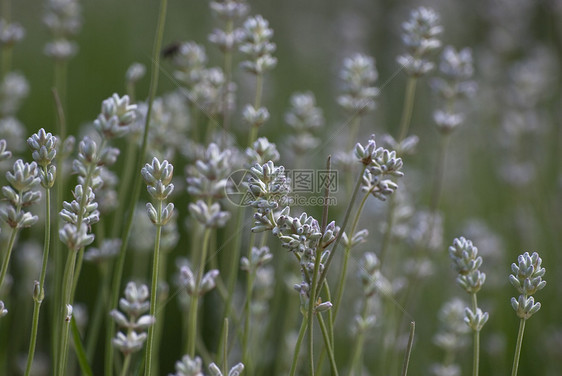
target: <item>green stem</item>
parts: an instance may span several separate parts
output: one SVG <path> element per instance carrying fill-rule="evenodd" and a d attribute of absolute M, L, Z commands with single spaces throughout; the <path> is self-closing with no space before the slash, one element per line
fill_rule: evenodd
<path fill-rule="evenodd" d="M 2 286 L 7 273 L 8 266 L 11 256 L 15 242 L 16 237 L 18 232 L 18 228 L 12 228 L 11 234 L 8 243 L 8 247 L 4 254 L 4 256 L 0 277 L 0 289 Z"/>
<path fill-rule="evenodd" d="M 93 315 L 91 320 L 89 323 L 88 340 L 86 344 L 86 352 L 88 361 L 92 362 L 94 357 L 100 330 L 105 311 L 104 311 L 107 306 L 107 300 L 109 293 L 109 287 L 108 270 L 107 265 L 104 264 L 100 265 L 100 272 L 101 288 L 97 296 Z"/>
<path fill-rule="evenodd" d="M 449 135 L 443 135 L 441 139 L 435 171 L 433 186 L 430 203 L 430 212 L 435 213 L 437 209 L 439 204 L 439 200 L 441 195 L 447 156 L 447 147 L 450 138 Z"/>
<path fill-rule="evenodd" d="M 131 357 L 131 353 L 128 353 L 125 355 L 124 362 L 121 373 L 119 374 L 122 376 L 126 376 L 129 368 L 130 366 Z"/>
<path fill-rule="evenodd" d="M 355 113 L 350 121 L 350 130 L 348 142 L 348 150 L 353 150 L 353 148 L 355 144 L 359 129 L 361 116 L 357 113 Z"/>
<path fill-rule="evenodd" d="M 69 255 L 68 255 L 63 276 L 63 292 L 62 296 L 63 300 L 63 305 L 60 307 L 63 319 L 62 320 L 61 339 L 58 357 L 58 371 L 57 375 L 63 376 L 65 374 L 67 350 L 68 350 L 68 338 L 70 326 L 70 320 L 67 320 L 67 306 L 71 304 L 71 295 L 72 283 L 74 276 L 75 265 L 78 251 L 69 249 Z"/>
<path fill-rule="evenodd" d="M 253 286 L 256 272 L 253 270 L 248 273 L 246 292 L 246 299 L 244 307 L 244 311 L 245 321 L 243 334 L 242 341 L 242 363 L 249 367 L 250 360 L 248 357 L 248 342 L 250 329 L 251 313 L 251 306 Z"/>
<path fill-rule="evenodd" d="M 478 376 L 479 372 L 479 359 L 480 337 L 480 333 L 479 329 L 474 331 L 473 348 L 473 376 Z M 472 300 L 473 312 L 477 313 L 476 312 L 477 308 L 477 300 L 476 293 L 472 293 Z"/>
<path fill-rule="evenodd" d="M 361 214 L 366 201 L 370 195 L 371 191 L 367 191 L 360 203 L 355 216 L 353 222 L 351 229 L 348 235 L 349 243 L 346 247 L 344 253 L 344 257 L 343 264 L 338 285 L 338 289 L 335 302 L 333 309 L 333 320 L 335 321 L 338 312 L 345 287 L 346 281 L 347 269 L 349 257 L 351 249 L 351 240 L 355 233 L 359 220 Z"/>
<path fill-rule="evenodd" d="M 152 54 L 151 80 L 149 88 L 148 107 L 145 121 L 142 146 L 137 161 L 135 178 L 132 187 L 132 192 L 130 198 L 129 212 L 121 239 L 122 243 L 113 276 L 112 293 L 109 309 L 114 308 L 118 304 L 120 288 L 129 236 L 132 227 L 134 215 L 134 209 L 136 205 L 140 194 L 141 182 L 141 174 L 139 173 L 143 165 L 148 145 L 148 133 L 153 104 L 157 89 L 160 70 L 160 53 L 162 45 L 167 6 L 167 0 L 161 0 L 158 21 Z M 113 375 L 113 355 L 112 340 L 115 331 L 115 327 L 114 323 L 110 323 L 107 327 L 106 334 L 105 349 L 105 375 L 109 376 Z"/>
<path fill-rule="evenodd" d="M 408 369 L 413 345 L 415 330 L 415 323 L 413 320 L 410 324 L 410 329 L 409 338 L 405 355 L 402 371 L 401 376 L 407 376 Z"/>
<path fill-rule="evenodd" d="M 259 73 L 256 76 L 256 92 L 254 104 L 254 107 L 257 111 L 261 105 L 261 101 L 263 86 L 263 74 Z M 257 138 L 258 131 L 259 127 L 252 125 L 249 135 L 248 143 L 248 147 L 251 147 L 253 143 Z"/>
<path fill-rule="evenodd" d="M 223 106 L 223 128 L 227 133 L 230 129 L 230 112 L 228 106 L 228 88 L 232 79 L 232 61 L 233 55 L 232 51 L 227 49 L 224 53 L 224 65 L 225 85 L 225 89 L 222 96 Z M 234 24 L 233 20 L 229 19 L 226 23 L 225 30 L 227 34 L 231 34 L 233 30 Z"/>
<path fill-rule="evenodd" d="M 289 376 L 294 376 L 296 372 L 301 345 L 305 335 L 307 327 L 307 320 L 305 315 L 303 315 L 303 316 L 297 339 L 294 350 L 291 368 L 290 371 Z"/>
<path fill-rule="evenodd" d="M 159 269 L 160 245 L 162 226 L 161 224 L 156 224 L 156 234 L 153 259 L 150 307 L 150 315 L 156 319 L 157 292 Z M 149 327 L 147 340 L 145 360 L 145 376 L 150 375 L 152 370 L 151 366 L 153 359 L 153 350 L 152 352 L 154 335 L 156 323 L 155 323 Z M 158 199 L 156 208 L 157 214 L 157 223 L 161 223 L 162 205 L 162 201 Z"/>
<path fill-rule="evenodd" d="M 191 299 L 189 313 L 189 333 L 187 345 L 187 354 L 193 359 L 195 355 L 195 346 L 197 335 L 197 318 L 199 298 L 199 293 L 200 283 L 203 276 L 205 265 L 207 250 L 210 236 L 212 228 L 207 227 L 204 232 L 202 249 L 198 269 L 197 275 L 195 276 L 196 282 L 195 292 Z"/>
<path fill-rule="evenodd" d="M 362 357 L 362 352 L 365 340 L 365 328 L 360 328 L 355 340 L 355 343 L 352 354 L 352 360 L 350 370 L 350 376 L 357 375 L 355 374 L 361 375 L 362 373 L 360 369 L 362 365 L 361 359 Z M 368 305 L 367 296 L 365 296 L 361 313 L 361 318 L 364 322 L 366 320 L 368 313 Z"/>
<path fill-rule="evenodd" d="M 356 198 L 362 183 L 362 178 L 364 173 L 367 166 L 364 164 L 359 175 L 357 182 L 346 210 L 342 224 L 334 242 L 332 249 L 327 259 L 322 272 L 318 281 L 319 284 L 322 284 L 326 278 L 327 272 L 335 254 L 338 245 L 344 232 Z"/>
<path fill-rule="evenodd" d="M 62 304 L 62 277 L 61 273 L 53 273 L 54 296 L 51 313 L 54 324 L 51 331 L 52 345 L 52 359 L 58 359 L 59 339 L 60 328 L 61 322 L 58 320 L 59 310 Z M 55 87 L 52 91 L 57 117 L 57 129 L 60 138 L 61 133 L 66 127 L 66 120 L 64 111 L 58 91 Z M 55 193 L 56 197 L 55 208 L 56 212 L 62 207 L 65 178 L 64 174 L 60 174 L 56 179 L 55 184 Z M 63 247 L 61 242 L 55 241 L 53 245 L 54 270 L 62 270 L 64 267 Z M 61 138 L 59 140 L 60 146 L 56 166 L 57 171 L 62 171 L 64 160 L 68 157 L 62 151 L 62 144 L 65 140 Z M 56 224 L 53 235 L 56 237 L 58 234 L 57 229 L 60 228 L 60 217 L 55 216 Z M 56 362 L 52 362 L 52 373 L 56 373 Z"/>
<path fill-rule="evenodd" d="M 39 292 L 38 296 L 34 296 L 34 307 L 32 323 L 32 328 L 30 342 L 26 367 L 25 376 L 29 376 L 30 374 L 36 346 L 38 328 L 39 324 L 40 307 L 45 294 L 44 286 L 48 261 L 50 245 L 51 218 L 50 217 L 50 189 L 47 187 L 45 191 L 46 195 L 45 199 L 46 203 L 46 215 L 44 237 L 44 246 L 43 251 L 42 266 L 39 283 Z M 45 173 L 47 173 L 47 169 L 45 166 L 43 169 Z"/>
<path fill-rule="evenodd" d="M 400 128 L 399 137 L 397 141 L 400 142 L 406 138 L 411 120 L 412 115 L 413 111 L 414 101 L 417 78 L 413 76 L 410 76 L 407 82 L 405 100 L 400 124 Z"/>
<path fill-rule="evenodd" d="M 338 376 L 337 366 L 335 360 L 333 348 L 333 343 L 330 339 L 330 335 L 327 329 L 324 321 L 322 315 L 318 312 L 317 317 L 321 331 L 324 341 L 325 347 L 327 351 L 332 373 L 333 376 Z"/>
<path fill-rule="evenodd" d="M 137 143 L 132 141 L 127 143 L 127 148 L 125 158 L 125 164 L 119 184 L 118 201 L 118 206 L 115 212 L 111 237 L 116 239 L 121 229 L 126 200 L 127 195 L 130 193 L 130 188 L 131 180 L 133 176 L 134 168 L 135 152 L 137 147 Z"/>
<path fill-rule="evenodd" d="M 518 368 L 519 364 L 521 350 L 523 338 L 524 333 L 525 329 L 526 320 L 522 318 L 520 321 L 515 352 L 511 376 L 516 376 L 518 372 Z"/>
<path fill-rule="evenodd" d="M 310 286 L 311 288 L 308 303 L 308 328 L 309 362 L 309 375 L 314 376 L 315 372 L 314 361 L 314 352 L 313 323 L 315 312 L 316 298 L 317 290 L 318 278 L 320 267 L 320 260 L 322 251 L 322 247 L 318 246 L 315 252 L 315 260 L 313 274 Z"/>

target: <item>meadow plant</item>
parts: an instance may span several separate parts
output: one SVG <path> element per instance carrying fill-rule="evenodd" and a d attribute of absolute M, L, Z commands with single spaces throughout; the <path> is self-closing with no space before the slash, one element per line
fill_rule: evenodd
<path fill-rule="evenodd" d="M 541 332 L 557 333 L 559 311 L 553 291 L 545 290 L 548 307 L 534 325 L 522 356 L 525 322 L 542 308 L 534 295 L 546 285 L 542 260 L 537 253 L 523 253 L 512 266 L 509 280 L 518 293 L 510 302 L 519 320 L 519 331 L 510 325 L 505 276 L 501 269 L 513 248 L 543 248 L 545 261 L 556 263 L 553 245 L 559 244 L 560 132 L 554 121 L 558 115 L 558 38 L 543 35 L 557 28 L 562 11 L 550 2 L 536 6 L 526 1 L 479 4 L 479 12 L 459 3 L 399 7 L 389 3 L 324 3 L 321 12 L 307 13 L 316 4 L 303 4 L 298 13 L 244 0 L 212 0 L 206 9 L 183 4 L 160 3 L 152 53 L 128 54 L 144 44 L 144 30 L 128 31 L 134 25 L 151 23 L 141 6 L 132 18 L 126 4 L 99 4 L 105 23 L 97 29 L 96 9 L 75 0 L 44 0 L 44 52 L 53 64 L 54 116 L 45 116 L 45 89 L 36 78 L 48 76 L 32 49 L 18 49 L 40 34 L 27 14 L 13 21 L 9 0 L 2 0 L 0 23 L 0 290 L 0 374 L 107 375 L 235 376 L 240 375 L 452 375 L 471 374 L 507 374 L 509 366 L 505 361 L 511 342 L 516 348 L 511 373 L 556 375 L 561 366 L 553 333 L 546 342 Z M 448 260 L 469 302 L 459 299 L 445 280 Z M 111 55 L 110 64 L 102 64 L 94 40 L 99 36 Z M 109 27 L 114 10 L 128 9 L 118 32 Z M 183 16 L 183 7 L 189 7 L 189 21 L 179 28 L 165 22 Z M 100 113 L 87 115 L 93 100 L 102 99 Z M 534 17 L 547 20 L 551 28 L 536 27 Z M 444 246 L 453 231 L 465 235 Z M 121 83 L 127 95 L 109 94 Z M 470 27 L 479 27 L 478 40 L 469 36 Z M 88 66 L 104 69 L 90 75 Z M 170 81 L 159 87 L 160 74 Z"/>

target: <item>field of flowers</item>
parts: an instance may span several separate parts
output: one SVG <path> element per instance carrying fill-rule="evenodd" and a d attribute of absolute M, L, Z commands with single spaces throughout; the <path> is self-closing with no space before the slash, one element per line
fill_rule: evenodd
<path fill-rule="evenodd" d="M 281 1 L 219 0 L 212 1 L 0 0 L 0 375 L 356 375 L 559 375 L 562 368 L 562 304 L 557 303 L 562 284 L 555 265 L 561 265 L 562 221 L 562 2 L 558 0 L 428 1 Z"/>

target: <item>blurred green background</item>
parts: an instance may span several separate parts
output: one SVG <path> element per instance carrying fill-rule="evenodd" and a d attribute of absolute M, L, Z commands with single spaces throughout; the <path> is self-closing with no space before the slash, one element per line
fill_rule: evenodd
<path fill-rule="evenodd" d="M 467 106 L 468 117 L 461 129 L 452 137 L 441 209 L 445 214 L 444 245 L 439 278 L 430 279 L 418 298 L 419 306 L 408 313 L 417 321 L 417 336 L 410 375 L 427 375 L 429 366 L 443 356 L 430 340 L 438 327 L 437 310 L 451 296 L 465 294 L 453 283 L 454 279 L 445 250 L 454 237 L 462 235 L 468 221 L 479 218 L 500 240 L 499 249 L 487 250 L 488 256 L 499 262 L 487 264 L 487 254 L 483 251 L 483 268 L 489 278 L 501 281 L 488 289 L 486 285 L 480 294 L 480 303 L 492 316 L 482 333 L 481 375 L 506 375 L 510 370 L 518 322 L 508 300 L 517 293 L 508 283 L 511 262 L 523 251 L 540 251 L 546 270 L 547 287 L 536 295 L 544 307 L 527 325 L 520 370 L 521 375 L 559 375 L 562 368 L 562 278 L 556 267 L 562 267 L 561 245 L 562 241 L 562 149 L 561 110 L 562 6 L 559 1 L 430 1 L 426 2 L 294 0 L 276 1 L 251 1 L 251 14 L 263 14 L 275 32 L 274 41 L 277 45 L 278 66 L 265 77 L 264 101 L 271 114 L 271 119 L 260 132 L 275 142 L 285 134 L 283 117 L 291 92 L 312 90 L 327 119 L 324 136 L 333 140 L 323 144 L 310 161 L 311 167 L 323 166 L 323 158 L 335 151 L 339 139 L 346 141 L 346 116 L 334 101 L 341 84 L 337 76 L 344 57 L 358 51 L 375 57 L 381 91 L 378 109 L 363 121 L 361 131 L 364 140 L 372 133 L 397 133 L 406 78 L 399 70 L 394 58 L 404 50 L 400 40 L 400 23 L 406 19 L 410 8 L 421 5 L 433 6 L 440 12 L 445 30 L 442 36 L 443 43 L 473 49 L 479 93 Z M 124 73 L 135 60 L 149 66 L 159 2 L 142 0 L 91 0 L 82 2 L 83 27 L 76 39 L 80 52 L 69 63 L 67 109 L 70 132 L 75 134 L 84 123 L 93 121 L 99 112 L 101 101 L 115 92 L 124 94 Z M 14 51 L 13 66 L 28 78 L 32 90 L 18 116 L 31 134 L 41 127 L 54 131 L 53 101 L 50 90 L 53 84 L 53 63 L 41 51 L 50 37 L 42 23 L 43 4 L 36 0 L 12 1 L 12 17 L 26 28 L 26 38 Z M 405 158 L 407 181 L 414 196 L 416 208 L 427 206 L 439 137 L 433 126 L 432 113 L 436 103 L 424 78 L 418 88 L 411 131 L 421 137 L 417 155 Z M 223 65 L 220 53 L 207 42 L 207 35 L 217 24 L 210 14 L 207 0 L 170 0 L 164 42 L 193 40 L 206 45 L 211 65 Z M 526 88 L 517 86 L 517 64 L 531 60 L 538 53 L 545 53 L 552 63 L 549 70 L 540 70 L 540 65 L 530 66 L 531 73 L 545 76 L 536 103 L 528 108 L 509 108 L 504 99 Z M 512 110 L 537 114 L 517 140 L 516 153 L 508 154 L 505 149 L 506 114 Z M 532 179 L 513 183 L 502 176 L 502 165 L 512 161 L 528 163 L 533 173 Z M 233 77 L 239 84 L 238 109 L 252 96 L 253 80 L 238 69 Z M 170 64 L 163 62 L 159 94 L 174 89 Z M 163 353 L 162 368 L 171 371 L 178 353 Z M 138 86 L 138 98 L 146 97 L 149 81 L 146 77 Z M 246 138 L 237 112 L 234 123 L 242 144 Z M 374 217 L 365 219 L 365 225 L 384 220 L 384 214 L 374 210 Z M 471 351 L 467 348 L 462 357 L 464 370 L 470 369 Z M 369 344 L 376 343 L 381 338 L 370 338 Z"/>

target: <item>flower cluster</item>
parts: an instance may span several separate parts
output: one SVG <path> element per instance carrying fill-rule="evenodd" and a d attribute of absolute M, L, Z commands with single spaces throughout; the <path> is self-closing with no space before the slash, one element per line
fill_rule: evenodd
<path fill-rule="evenodd" d="M 188 167 L 187 172 L 187 192 L 200 199 L 208 199 L 217 200 L 225 197 L 229 183 L 228 176 L 231 171 L 231 151 L 227 149 L 222 151 L 217 144 L 211 143 L 206 150 L 203 157 L 197 160 L 194 165 Z"/>
<path fill-rule="evenodd" d="M 21 106 L 22 102 L 27 96 L 29 92 L 29 84 L 25 77 L 19 73 L 14 72 L 10 72 L 3 77 L 0 87 L 0 113 L 1 117 L 13 117 Z"/>
<path fill-rule="evenodd" d="M 291 96 L 290 101 L 291 106 L 285 115 L 285 122 L 291 127 L 294 132 L 288 139 L 289 146 L 297 155 L 301 155 L 315 148 L 319 145 L 320 141 L 313 133 L 324 125 L 324 117 L 321 109 L 316 104 L 316 98 L 312 92 L 306 92 L 304 93 L 295 93 Z"/>
<path fill-rule="evenodd" d="M 247 14 L 249 10 L 249 7 L 245 0 L 222 0 L 220 1 L 211 1 L 210 4 L 211 11 L 220 19 L 224 22 L 224 29 L 215 28 L 209 36 L 209 41 L 214 44 L 216 44 L 223 53 L 230 52 L 234 50 L 237 47 L 244 37 L 244 32 L 239 28 L 234 28 L 233 24 Z"/>
<path fill-rule="evenodd" d="M 54 184 L 56 176 L 56 167 L 52 163 L 55 157 L 58 144 L 58 139 L 50 133 L 46 133 L 42 127 L 38 132 L 27 139 L 27 143 L 32 151 L 32 157 L 41 168 L 39 173 L 41 181 L 41 185 L 45 188 L 51 188 Z"/>
<path fill-rule="evenodd" d="M 75 188 L 73 192 L 74 199 L 71 203 L 63 201 L 63 208 L 60 213 L 61 218 L 65 223 L 59 231 L 59 237 L 62 242 L 66 244 L 69 249 L 76 251 L 92 243 L 94 239 L 94 235 L 89 233 L 91 225 L 99 222 L 99 212 L 97 209 L 98 205 L 95 201 L 95 195 L 91 187 L 87 187 L 85 192 L 83 185 L 79 184 Z"/>
<path fill-rule="evenodd" d="M 375 67 L 375 62 L 373 58 L 360 54 L 356 54 L 345 59 L 343 65 L 343 69 L 341 70 L 340 77 L 344 82 L 343 93 L 337 100 L 340 106 L 353 115 L 361 115 L 374 109 L 376 105 L 375 100 L 379 93 L 379 89 L 373 86 L 378 77 L 378 73 Z"/>
<path fill-rule="evenodd" d="M 126 333 L 118 332 L 112 341 L 114 346 L 126 355 L 141 350 L 144 343 L 147 337 L 146 331 L 155 321 L 154 316 L 143 314 L 149 310 L 150 306 L 148 299 L 149 297 L 149 291 L 147 285 L 138 285 L 133 282 L 129 282 L 124 290 L 125 298 L 121 298 L 119 302 L 119 306 L 122 312 L 115 309 L 110 312 L 110 315 L 121 328 L 126 330 Z"/>
<path fill-rule="evenodd" d="M 119 97 L 115 92 L 111 97 L 102 102 L 101 111 L 94 123 L 95 129 L 105 138 L 109 140 L 113 138 L 122 137 L 128 133 L 131 125 L 135 121 L 137 105 L 131 104 L 128 96 Z"/>
<path fill-rule="evenodd" d="M 201 80 L 207 61 L 207 56 L 204 47 L 194 42 L 182 42 L 182 43 L 168 47 L 170 49 L 169 53 L 171 58 L 171 61 L 176 70 L 174 72 L 174 77 L 179 81 L 186 85 L 190 89 Z"/>
<path fill-rule="evenodd" d="M 248 180 L 248 188 L 249 204 L 257 210 L 254 216 L 255 224 L 251 231 L 256 232 L 260 232 L 268 230 L 272 230 L 275 226 L 275 219 L 272 211 L 277 210 L 280 206 L 285 204 L 287 196 L 290 191 L 290 182 L 288 178 L 285 174 L 285 170 L 283 166 L 276 166 L 271 160 L 262 165 L 256 163 L 250 170 L 251 175 Z"/>
<path fill-rule="evenodd" d="M 222 211 L 219 202 L 208 205 L 205 201 L 199 200 L 195 203 L 191 203 L 188 208 L 191 215 L 201 224 L 206 227 L 213 228 L 217 228 L 224 227 L 226 223 L 230 218 L 230 213 L 226 211 Z"/>
<path fill-rule="evenodd" d="M 77 52 L 78 46 L 69 39 L 77 34 L 81 27 L 82 22 L 80 17 L 81 9 L 80 5 L 77 0 L 48 0 L 46 3 L 46 10 L 43 21 L 52 34 L 54 39 L 46 45 L 44 51 L 47 56 L 62 60 L 66 60 L 74 56 Z"/>
<path fill-rule="evenodd" d="M 434 10 L 424 7 L 420 7 L 415 9 L 411 12 L 409 20 L 402 24 L 403 33 L 402 40 L 407 49 L 407 53 L 397 57 L 397 61 L 406 71 L 410 75 L 416 77 L 422 76 L 430 71 L 434 68 L 434 64 L 426 59 L 427 55 L 432 51 L 441 47 L 441 42 L 437 37 L 443 31 L 443 27 L 439 23 L 439 16 Z"/>
<path fill-rule="evenodd" d="M 250 165 L 259 164 L 257 165 L 262 165 L 268 161 L 276 162 L 280 159 L 280 155 L 277 149 L 276 144 L 272 143 L 265 137 L 259 137 L 252 145 L 252 147 L 247 148 L 245 152 L 247 158 Z"/>
<path fill-rule="evenodd" d="M 364 192 L 368 192 L 381 201 L 385 201 L 391 194 L 395 192 L 398 186 L 390 177 L 398 178 L 403 176 L 401 170 L 403 166 L 403 160 L 396 156 L 396 151 L 391 151 L 377 146 L 373 135 L 365 147 L 358 142 L 355 147 L 355 155 L 358 160 L 366 166 L 363 177 L 363 183 L 362 188 Z"/>
<path fill-rule="evenodd" d="M 476 84 L 470 80 L 474 72 L 471 49 L 467 48 L 457 52 L 452 46 L 446 46 L 442 53 L 439 69 L 443 77 L 436 78 L 432 80 L 432 87 L 445 102 L 443 109 L 439 109 L 434 112 L 434 117 L 438 130 L 442 133 L 446 134 L 450 132 L 460 125 L 464 119 L 463 114 L 455 110 L 455 104 L 460 98 L 472 96 L 475 92 L 476 88 Z"/>
<path fill-rule="evenodd" d="M 457 282 L 467 293 L 472 294 L 476 293 L 480 290 L 486 279 L 486 274 L 480 271 L 479 269 L 482 263 L 482 257 L 478 255 L 478 250 L 470 240 L 461 237 L 454 239 L 453 243 L 449 248 L 449 254 L 452 261 L 452 266 L 458 274 Z"/>
<path fill-rule="evenodd" d="M 146 203 L 148 216 L 152 223 L 158 226 L 163 226 L 167 224 L 173 216 L 174 208 L 173 203 L 168 203 L 164 208 L 163 205 L 173 191 L 175 186 L 171 183 L 173 175 L 173 165 L 166 160 L 160 163 L 157 158 L 153 158 L 151 164 L 147 164 L 142 168 L 141 173 L 147 185 L 147 190 L 151 197 L 158 204 L 156 209 L 152 203 Z"/>
<path fill-rule="evenodd" d="M 523 254 L 519 255 L 517 264 L 513 263 L 511 267 L 513 273 L 509 277 L 510 282 L 518 291 L 520 295 L 517 299 L 513 297 L 511 299 L 512 306 L 517 313 L 518 317 L 525 320 L 529 319 L 532 315 L 540 310 L 541 306 L 540 302 L 535 302 L 533 294 L 545 287 L 546 283 L 542 278 L 545 273 L 545 268 L 541 267 L 542 260 L 537 252 L 533 252 L 531 256 L 527 251 Z"/>
<path fill-rule="evenodd" d="M 216 287 L 216 280 L 219 275 L 219 270 L 215 269 L 210 270 L 203 275 L 198 285 L 196 282 L 195 276 L 189 264 L 185 263 L 186 264 L 180 266 L 179 277 L 179 286 L 185 289 L 189 296 L 202 296 Z"/>
<path fill-rule="evenodd" d="M 23 39 L 25 35 L 25 30 L 19 23 L 15 22 L 11 22 L 4 19 L 0 19 L 0 48 L 9 47 L 13 47 L 15 44 Z"/>
<path fill-rule="evenodd" d="M 25 210 L 25 208 L 37 202 L 41 196 L 41 192 L 33 190 L 40 182 L 37 162 L 25 163 L 19 158 L 14 164 L 12 171 L 6 172 L 6 178 L 9 184 L 2 187 L 2 193 L 5 199 L 11 204 L 4 208 L 0 209 L 0 218 L 5 222 L 13 229 L 29 227 L 38 221 L 38 217 Z M 6 150 L 2 154 L 7 155 Z"/>
<path fill-rule="evenodd" d="M 242 31 L 243 35 L 239 50 L 249 58 L 240 64 L 247 71 L 257 75 L 261 75 L 267 71 L 273 69 L 277 63 L 277 59 L 271 55 L 276 49 L 276 45 L 270 41 L 273 35 L 273 31 L 269 26 L 269 22 L 260 15 L 248 18 L 244 23 Z"/>
<path fill-rule="evenodd" d="M 452 266 L 458 274 L 456 281 L 466 292 L 474 296 L 481 288 L 485 281 L 486 277 L 485 273 L 481 272 L 479 269 L 482 263 L 482 257 L 478 256 L 478 250 L 471 241 L 463 237 L 453 239 L 453 243 L 449 248 L 449 254 L 452 261 Z M 483 312 L 480 308 L 474 306 L 471 310 L 468 306 L 465 310 L 465 323 L 475 331 L 480 331 L 487 321 L 489 316 L 487 312 Z"/>
<path fill-rule="evenodd" d="M 192 359 L 189 355 L 184 355 L 181 360 L 175 363 L 175 373 L 168 376 L 204 376 L 202 360 L 197 356 Z M 244 369 L 244 365 L 242 363 L 238 363 L 230 369 L 226 376 L 237 376 L 241 375 Z M 223 376 L 223 375 L 220 369 L 214 362 L 209 365 L 209 375 L 212 376 Z"/>

